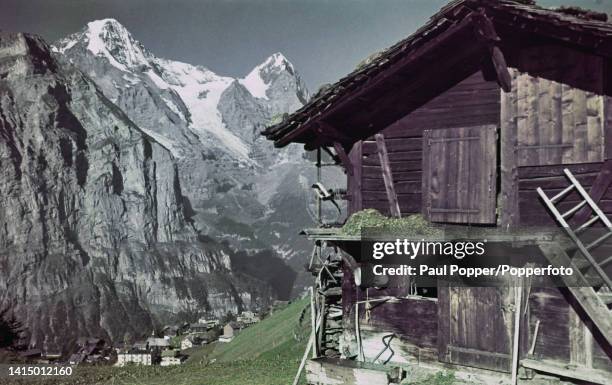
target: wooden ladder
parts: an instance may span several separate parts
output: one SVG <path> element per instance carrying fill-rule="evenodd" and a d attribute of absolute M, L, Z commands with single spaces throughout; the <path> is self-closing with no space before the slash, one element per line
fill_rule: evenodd
<path fill-rule="evenodd" d="M 538 186 L 537 191 L 549 210 L 577 247 L 579 252 L 571 259 L 564 250 L 556 244 L 539 245 L 546 257 L 554 265 L 574 268 L 574 276 L 570 278 L 563 276 L 559 277 L 568 284 L 568 288 L 610 344 L 612 344 L 612 312 L 607 306 L 612 304 L 609 294 L 612 289 L 612 280 L 605 270 L 605 266 L 612 262 L 612 255 L 599 262 L 590 252 L 598 247 L 607 239 L 612 236 L 612 224 L 608 218 L 598 206 L 575 177 L 567 168 L 563 170 L 570 182 L 569 186 L 550 198 Z M 599 222 L 604 225 L 604 234 L 592 241 L 586 243 L 579 237 L 582 232 Z M 583 200 L 562 214 L 556 206 L 572 191 L 576 191 Z M 571 217 L 583 208 L 588 208 L 591 213 L 591 217 L 583 223 L 572 228 L 568 222 Z M 594 270 L 596 275 L 587 277 L 583 272 L 585 268 Z M 581 255 L 586 262 L 581 264 L 577 259 Z"/>

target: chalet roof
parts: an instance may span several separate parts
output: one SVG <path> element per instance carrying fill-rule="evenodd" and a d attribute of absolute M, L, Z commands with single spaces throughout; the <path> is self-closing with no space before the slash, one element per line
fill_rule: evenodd
<path fill-rule="evenodd" d="M 149 337 L 147 340 L 149 347 L 166 347 L 170 345 L 170 344 L 169 340 L 162 338 L 153 337 Z"/>
<path fill-rule="evenodd" d="M 530 40 L 534 37 L 550 40 L 575 47 L 607 57 L 612 57 L 612 25 L 606 22 L 606 15 L 574 8 L 552 10 L 539 7 L 529 0 L 454 0 L 444 7 L 412 35 L 371 58 L 351 73 L 331 86 L 323 88 L 304 106 L 278 124 L 269 127 L 262 133 L 278 147 L 282 147 L 292 142 L 305 143 L 308 150 L 337 141 L 346 145 L 375 133 L 424 104 L 439 94 L 480 69 L 482 58 L 486 51 L 479 43 L 474 31 L 483 15 L 492 22 L 502 41 L 512 39 Z M 402 83 L 401 91 L 393 87 L 394 83 Z M 403 103 L 391 103 L 400 99 Z"/>

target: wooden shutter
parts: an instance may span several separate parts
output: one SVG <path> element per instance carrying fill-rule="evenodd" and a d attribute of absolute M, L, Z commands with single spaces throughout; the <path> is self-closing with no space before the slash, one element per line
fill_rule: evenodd
<path fill-rule="evenodd" d="M 553 81 L 524 74 L 518 74 L 515 70 L 516 82 L 513 91 L 516 102 L 517 148 L 518 166 L 530 166 L 595 162 L 603 162 L 604 136 L 603 132 L 604 116 L 604 109 L 602 96 Z"/>
<path fill-rule="evenodd" d="M 476 126 L 424 131 L 423 160 L 423 207 L 425 219 L 434 222 L 489 224 L 496 222 L 496 177 L 497 153 L 496 126 L 492 125 Z"/>

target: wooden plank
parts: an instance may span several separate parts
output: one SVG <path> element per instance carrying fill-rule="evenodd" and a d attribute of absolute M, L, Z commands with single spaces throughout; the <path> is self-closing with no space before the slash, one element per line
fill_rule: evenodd
<path fill-rule="evenodd" d="M 593 163 L 573 164 L 563 164 L 544 166 L 534 166 L 518 167 L 518 176 L 520 180 L 545 177 L 564 175 L 563 170 L 564 168 L 568 168 L 575 176 L 579 174 L 586 174 L 597 173 L 600 171 L 602 163 L 600 162 Z"/>
<path fill-rule="evenodd" d="M 422 151 L 422 139 L 420 131 L 418 137 L 398 138 L 390 138 L 385 135 L 385 140 L 387 149 L 390 155 L 396 152 L 417 151 Z M 377 153 L 377 146 L 375 141 L 368 141 L 363 143 L 363 151 L 364 155 Z M 383 135 L 385 134 L 385 131 L 382 131 Z"/>
<path fill-rule="evenodd" d="M 411 170 L 401 171 L 401 168 L 397 167 L 392 169 L 394 181 L 421 181 L 422 174 L 421 169 L 421 165 L 419 164 L 418 170 Z M 379 166 L 363 166 L 362 169 L 363 174 L 362 175 L 364 179 L 381 179 L 381 171 Z"/>
<path fill-rule="evenodd" d="M 510 92 L 501 92 L 500 129 L 500 173 L 501 181 L 500 202 L 499 206 L 501 210 L 499 218 L 499 224 L 504 228 L 516 226 L 519 222 L 518 187 L 518 165 L 517 154 L 515 150 L 517 143 L 517 122 L 516 117 L 518 113 L 517 106 L 518 100 L 517 87 L 516 85 L 518 73 L 515 69 L 511 71 L 513 84 Z"/>
<path fill-rule="evenodd" d="M 422 171 L 422 162 L 417 160 L 413 161 L 396 161 L 390 160 L 389 164 L 394 175 L 398 172 L 418 171 Z M 364 167 L 374 167 L 378 169 L 378 175 L 380 175 L 380 166 L 378 158 L 375 163 L 369 162 L 368 163 L 368 159 L 363 159 L 363 163 L 362 163 Z"/>
<path fill-rule="evenodd" d="M 450 358 L 450 353 L 448 349 L 448 346 L 450 342 L 451 322 L 450 298 L 451 288 L 446 281 L 438 280 L 438 359 L 442 362 L 449 362 Z"/>
<path fill-rule="evenodd" d="M 556 176 L 542 177 L 530 179 L 524 179 L 519 181 L 519 191 L 534 191 L 539 187 L 547 191 L 550 190 L 561 190 L 569 186 L 569 182 L 565 175 L 560 175 Z M 589 173 L 587 174 L 581 174 L 576 176 L 576 178 L 584 187 L 592 186 L 595 181 L 598 174 L 596 173 Z"/>
<path fill-rule="evenodd" d="M 603 122 L 604 144 L 604 159 L 612 159 L 612 97 L 605 95 L 602 102 L 603 104 Z M 608 75 L 609 80 L 612 82 L 612 77 Z"/>
<path fill-rule="evenodd" d="M 389 162 L 398 162 L 415 160 L 420 161 L 422 158 L 422 150 L 412 150 L 414 151 L 388 152 L 387 153 Z M 380 159 L 377 151 L 376 153 L 363 154 L 364 158 L 364 163 L 368 165 L 380 165 Z"/>
<path fill-rule="evenodd" d="M 612 385 L 612 379 L 610 373 L 590 368 L 584 368 L 574 365 L 569 367 L 561 363 L 547 360 L 524 359 L 520 361 L 523 367 L 528 368 L 545 373 L 554 374 L 562 377 L 569 378 L 596 384 L 607 385 Z"/>
<path fill-rule="evenodd" d="M 573 111 L 574 105 L 574 89 L 565 84 L 562 84 L 562 143 L 573 143 L 574 139 L 574 135 L 575 119 Z M 562 159 L 564 164 L 573 163 L 573 148 L 572 148 L 563 152 Z"/>
<path fill-rule="evenodd" d="M 516 87 L 518 101 L 516 114 L 518 162 L 520 166 L 546 165 L 597 162 L 603 160 L 603 133 L 604 107 L 602 97 L 546 78 L 537 78 L 525 73 L 520 73 L 517 78 Z"/>
<path fill-rule="evenodd" d="M 604 102 L 603 98 L 596 94 L 588 92 L 586 101 L 587 109 L 587 157 L 590 162 L 604 160 L 604 134 L 605 134 L 603 126 L 604 116 Z"/>
<path fill-rule="evenodd" d="M 309 360 L 306 364 L 306 379 L 309 384 L 324 385 L 335 385 L 339 384 L 354 385 L 389 385 L 394 380 L 401 376 L 399 367 L 377 365 L 358 361 L 323 357 Z"/>
<path fill-rule="evenodd" d="M 563 87 L 560 83 L 552 81 L 554 82 L 550 82 L 550 93 L 551 97 L 550 101 L 551 105 L 550 112 L 550 119 L 548 123 L 549 127 L 550 143 L 557 144 L 565 144 L 563 136 L 563 117 L 562 94 Z M 563 161 L 563 150 L 559 151 L 553 151 L 547 164 L 561 164 Z"/>
<path fill-rule="evenodd" d="M 588 142 L 587 131 L 587 96 L 585 92 L 577 89 L 572 89 L 574 96 L 573 102 L 574 136 L 574 145 L 572 158 L 573 162 L 588 162 L 587 146 Z M 601 159 L 597 159 L 596 160 L 601 161 Z"/>
<path fill-rule="evenodd" d="M 431 149 L 430 140 L 432 132 L 431 130 L 425 130 L 423 133 L 423 157 L 422 161 L 423 163 L 422 170 L 423 168 L 422 187 L 422 213 L 425 219 L 430 220 L 431 218 L 431 195 L 430 191 L 432 190 L 431 183 L 433 177 L 431 170 Z"/>
<path fill-rule="evenodd" d="M 417 180 L 401 181 L 395 181 L 395 174 L 394 177 L 394 186 L 396 194 L 417 194 L 421 193 L 421 181 Z M 373 191 L 384 192 L 385 190 L 384 181 L 382 177 L 378 178 L 363 178 L 362 186 L 363 192 L 369 191 Z"/>
<path fill-rule="evenodd" d="M 471 196 L 474 205 L 478 204 L 481 208 L 481 215 L 478 223 L 496 223 L 497 203 L 497 182 L 498 148 L 497 131 L 498 125 L 488 125 L 481 134 L 483 138 L 480 145 L 483 154 L 484 162 L 479 165 L 484 168 L 485 180 L 481 185 L 480 201 L 476 201 L 476 197 Z M 474 173 L 471 169 L 469 173 Z"/>
<path fill-rule="evenodd" d="M 348 191 L 347 192 L 349 196 L 349 206 L 348 215 L 349 215 L 362 209 L 362 175 L 363 171 L 362 160 L 362 142 L 360 141 L 354 143 L 349 154 L 350 163 L 354 166 L 354 171 L 352 175 L 348 175 L 347 182 Z"/>
<path fill-rule="evenodd" d="M 584 323 L 576 311 L 570 308 L 569 315 L 570 357 L 570 363 L 576 365 L 592 368 L 592 336 Z"/>

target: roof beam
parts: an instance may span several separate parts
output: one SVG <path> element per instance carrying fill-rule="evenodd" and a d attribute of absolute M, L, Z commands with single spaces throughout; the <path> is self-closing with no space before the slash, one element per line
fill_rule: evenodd
<path fill-rule="evenodd" d="M 352 176 L 354 173 L 353 165 L 344 148 L 343 145 L 338 142 L 334 142 L 333 144 L 336 152 L 339 158 L 347 173 L 347 174 Z"/>
<path fill-rule="evenodd" d="M 478 12 L 474 16 L 474 30 L 477 38 L 486 48 L 490 55 L 485 59 L 483 72 L 486 77 L 490 77 L 494 73 L 495 79 L 501 88 L 506 92 L 511 92 L 511 78 L 506 61 L 502 52 L 498 46 L 500 39 L 491 20 L 487 17 L 483 8 L 480 8 Z"/>
<path fill-rule="evenodd" d="M 325 146 L 329 146 L 337 142 L 341 144 L 346 147 L 350 147 L 353 141 L 350 137 L 339 130 L 331 124 L 324 121 L 320 121 L 314 130 L 316 134 L 316 138 L 314 142 L 308 143 L 304 146 L 307 151 L 315 150 L 314 149 Z"/>

